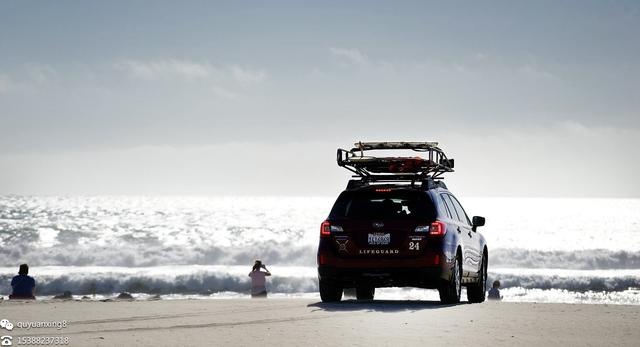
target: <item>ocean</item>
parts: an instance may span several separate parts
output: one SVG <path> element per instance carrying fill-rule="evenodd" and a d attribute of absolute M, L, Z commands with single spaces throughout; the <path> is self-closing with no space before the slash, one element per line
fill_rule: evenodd
<path fill-rule="evenodd" d="M 315 257 L 320 224 L 328 214 L 335 198 L 317 197 L 127 197 L 114 196 L 80 197 L 1 196 L 0 201 L 0 296 L 10 294 L 10 278 L 16 274 L 19 263 L 29 263 L 30 274 L 36 278 L 38 296 L 45 299 L 69 290 L 78 298 L 85 295 L 92 299 L 103 299 L 127 290 L 142 299 L 158 294 L 167 299 L 184 298 L 208 299 L 249 298 L 249 272 L 254 259 L 262 259 L 274 275 L 267 281 L 270 297 L 303 297 L 318 298 Z M 489 282 L 500 279 L 504 301 L 615 304 L 640 304 L 640 199 L 484 198 L 460 198 L 468 214 L 486 216 L 487 224 L 479 229 L 487 239 L 489 250 Z M 386 288 L 376 290 L 376 298 L 395 300 L 438 300 L 437 291 L 412 288 Z"/>

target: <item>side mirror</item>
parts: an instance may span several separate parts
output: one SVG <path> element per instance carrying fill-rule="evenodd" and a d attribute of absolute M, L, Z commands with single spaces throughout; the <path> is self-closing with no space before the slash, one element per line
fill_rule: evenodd
<path fill-rule="evenodd" d="M 485 225 L 485 218 L 480 216 L 473 216 L 472 221 L 472 225 L 474 228 Z"/>

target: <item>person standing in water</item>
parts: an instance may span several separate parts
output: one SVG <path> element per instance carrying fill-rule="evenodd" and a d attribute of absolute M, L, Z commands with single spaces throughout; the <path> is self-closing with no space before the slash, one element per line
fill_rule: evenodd
<path fill-rule="evenodd" d="M 267 298 L 266 283 L 266 276 L 271 276 L 271 273 L 269 272 L 264 264 L 262 264 L 261 260 L 256 260 L 251 271 L 248 276 L 251 277 L 252 285 L 251 290 L 251 294 L 252 298 Z"/>

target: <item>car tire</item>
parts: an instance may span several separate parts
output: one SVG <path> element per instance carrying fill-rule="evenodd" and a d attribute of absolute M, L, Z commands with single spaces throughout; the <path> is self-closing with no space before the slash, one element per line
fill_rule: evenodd
<path fill-rule="evenodd" d="M 467 287 L 467 298 L 469 302 L 474 303 L 480 303 L 485 301 L 486 295 L 487 268 L 487 261 L 486 256 L 483 256 L 480 270 L 478 276 L 478 283 L 469 284 Z"/>
<path fill-rule="evenodd" d="M 372 300 L 374 299 L 375 291 L 375 287 L 361 286 L 357 286 L 356 289 L 356 296 L 357 300 Z"/>
<path fill-rule="evenodd" d="M 462 278 L 461 263 L 458 256 L 456 256 L 452 270 L 452 273 L 449 281 L 446 282 L 438 288 L 441 303 L 446 304 L 452 304 L 459 303 L 460 299 L 462 283 Z"/>
<path fill-rule="evenodd" d="M 343 289 L 339 284 L 334 281 L 319 279 L 319 287 L 320 295 L 322 302 L 338 302 L 342 299 Z"/>

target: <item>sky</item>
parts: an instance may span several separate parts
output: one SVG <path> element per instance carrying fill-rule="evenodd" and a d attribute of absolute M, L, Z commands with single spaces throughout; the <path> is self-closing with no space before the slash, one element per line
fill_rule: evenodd
<path fill-rule="evenodd" d="M 456 171 L 445 178 L 454 194 L 468 196 L 579 197 L 640 197 L 640 4 L 636 1 L 297 1 L 107 1 L 0 1 L 0 194 L 75 195 L 129 194 L 134 195 L 265 195 L 334 196 L 345 187 L 350 174 L 335 164 L 335 149 L 351 147 L 355 141 L 438 141 L 449 157 L 456 158 Z"/>

